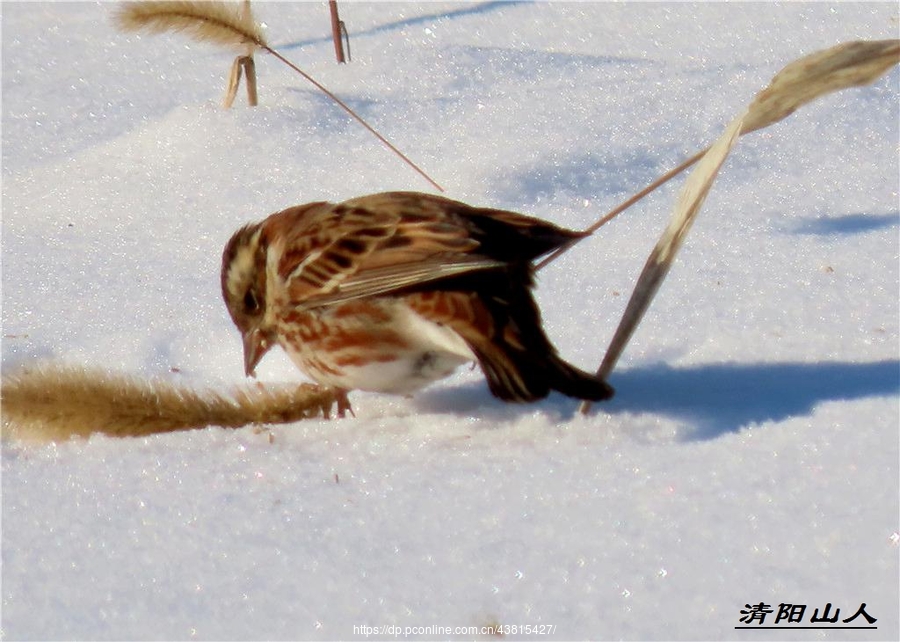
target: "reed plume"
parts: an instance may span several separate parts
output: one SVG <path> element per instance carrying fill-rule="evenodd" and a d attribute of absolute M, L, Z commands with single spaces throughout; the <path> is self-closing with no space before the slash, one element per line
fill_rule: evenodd
<path fill-rule="evenodd" d="M 145 1 L 122 3 L 113 14 L 116 25 L 123 31 L 147 31 L 151 33 L 162 33 L 170 31 L 182 32 L 198 41 L 243 49 L 249 45 L 254 48 L 267 46 L 261 27 L 253 18 L 252 13 L 244 7 L 234 3 L 178 1 Z"/>
<path fill-rule="evenodd" d="M 236 428 L 252 424 L 272 424 L 289 423 L 317 416 L 328 416 L 336 399 L 334 390 L 310 384 L 270 386 L 255 384 L 234 388 L 226 392 L 199 391 L 161 379 L 145 379 L 82 367 L 49 364 L 25 369 L 3 377 L 0 386 L 0 408 L 4 437 L 27 441 L 56 441 L 98 433 L 119 437 L 143 436 L 158 433 L 188 430 L 212 426 Z"/>

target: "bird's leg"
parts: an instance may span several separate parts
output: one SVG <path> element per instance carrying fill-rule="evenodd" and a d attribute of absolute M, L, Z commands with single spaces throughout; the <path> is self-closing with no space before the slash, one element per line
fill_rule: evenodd
<path fill-rule="evenodd" d="M 335 395 L 337 403 L 337 418 L 345 418 L 347 412 L 349 412 L 351 416 L 355 417 L 355 416 L 348 397 L 348 391 L 341 389 L 335 389 Z"/>

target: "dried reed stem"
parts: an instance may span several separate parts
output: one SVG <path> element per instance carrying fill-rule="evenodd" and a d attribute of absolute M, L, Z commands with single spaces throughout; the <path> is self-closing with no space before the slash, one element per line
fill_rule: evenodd
<path fill-rule="evenodd" d="M 759 130 L 781 121 L 802 106 L 825 94 L 852 87 L 872 84 L 890 68 L 900 62 L 900 40 L 848 42 L 798 59 L 784 67 L 772 80 L 768 86 L 757 94 L 749 107 L 740 135 Z M 710 150 L 707 146 L 614 208 L 584 231 L 592 233 L 655 190 L 696 163 Z M 544 267 L 572 248 L 582 237 L 559 248 L 536 265 L 536 270 Z"/>
<path fill-rule="evenodd" d="M 609 376 L 665 278 L 724 161 L 741 135 L 767 127 L 782 120 L 804 105 L 823 95 L 846 88 L 871 84 L 900 61 L 900 40 L 844 43 L 799 59 L 787 65 L 729 126 L 718 140 L 710 147 L 662 177 L 631 200 L 636 200 L 699 159 L 698 165 L 686 181 L 671 220 L 647 260 L 621 320 L 597 373 L 603 380 Z M 589 412 L 591 402 L 582 402 L 580 409 L 582 413 Z M 601 219 L 590 231 L 606 222 Z"/>
<path fill-rule="evenodd" d="M 226 93 L 223 103 L 224 109 L 230 109 L 235 99 L 239 87 L 242 70 L 241 56 L 237 56 L 234 60 L 231 66 L 227 84 Z"/>
<path fill-rule="evenodd" d="M 255 65 L 252 55 L 245 55 L 236 57 L 231 67 L 226 91 L 226 95 L 223 101 L 223 107 L 229 109 L 232 105 L 237 93 L 240 83 L 241 76 L 245 75 L 247 79 L 248 104 L 251 106 L 258 106 L 258 100 Z"/>
<path fill-rule="evenodd" d="M 858 41 L 843 43 L 798 59 L 785 66 L 772 80 L 768 86 L 756 95 L 751 104 L 741 135 L 770 126 L 782 120 L 803 106 L 826 94 L 848 88 L 870 85 L 900 61 L 900 39 L 875 41 Z"/>
<path fill-rule="evenodd" d="M 413 169 L 429 182 L 434 188 L 441 192 L 445 191 L 441 186 L 404 154 L 364 120 L 345 103 L 312 77 L 278 52 L 268 47 L 262 48 L 281 61 L 306 79 L 338 105 Z"/>
<path fill-rule="evenodd" d="M 583 231 L 591 234 L 667 182 L 696 163 L 710 148 L 706 148 L 667 172 L 608 212 L 593 224 Z M 585 237 L 579 237 L 565 244 L 546 257 L 536 265 L 535 269 L 539 270 L 558 258 Z"/>
<path fill-rule="evenodd" d="M 743 114 L 732 122 L 723 134 L 700 159 L 698 164 L 686 181 L 679 198 L 679 202 L 669 224 L 650 254 L 640 275 L 615 333 L 597 373 L 600 378 L 607 379 L 643 317 L 674 262 L 675 257 L 701 208 L 723 163 L 737 141 L 744 118 Z M 588 413 L 592 404 L 585 400 L 580 407 L 581 413 Z"/>
<path fill-rule="evenodd" d="M 255 62 L 252 56 L 244 56 L 242 59 L 242 64 L 247 81 L 248 103 L 251 106 L 258 106 L 258 98 Z"/>
<path fill-rule="evenodd" d="M 341 30 L 341 24 L 336 0 L 329 0 L 329 6 L 332 31 L 332 36 L 335 49 L 336 58 L 338 63 L 346 63 L 344 54 Z"/>

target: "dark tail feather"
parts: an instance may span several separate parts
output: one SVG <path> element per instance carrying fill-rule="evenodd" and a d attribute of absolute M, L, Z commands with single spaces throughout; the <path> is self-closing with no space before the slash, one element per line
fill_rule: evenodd
<path fill-rule="evenodd" d="M 552 389 L 573 398 L 594 401 L 601 401 L 613 397 L 614 389 L 602 379 L 576 368 L 562 360 L 548 343 L 550 353 L 536 354 L 495 344 L 475 350 L 493 396 L 512 402 L 530 402 L 545 398 Z"/>
<path fill-rule="evenodd" d="M 521 266 L 509 266 L 507 273 L 482 275 L 481 279 L 490 294 L 480 297 L 494 323 L 494 335 L 479 345 L 470 342 L 488 381 L 491 392 L 498 398 L 509 401 L 533 401 L 546 397 L 551 390 L 582 400 L 599 401 L 612 398 L 614 389 L 598 376 L 583 371 L 569 364 L 560 357 L 543 330 L 540 313 L 530 290 L 532 282 L 531 267 Z"/>
<path fill-rule="evenodd" d="M 583 371 L 556 357 L 550 387 L 567 396 L 579 399 L 593 401 L 602 401 L 612 398 L 615 392 L 613 387 L 595 375 Z"/>
<path fill-rule="evenodd" d="M 540 313 L 531 292 L 533 281 L 532 266 L 525 262 L 446 281 L 447 289 L 465 292 L 478 292 L 477 310 L 472 312 L 473 317 L 490 316 L 490 332 L 474 331 L 469 323 L 461 323 L 453 326 L 472 348 L 486 377 L 492 394 L 505 401 L 520 402 L 536 401 L 545 397 L 553 390 L 577 399 L 599 401 L 611 398 L 615 391 L 604 380 L 570 365 L 561 358 L 543 330 Z"/>

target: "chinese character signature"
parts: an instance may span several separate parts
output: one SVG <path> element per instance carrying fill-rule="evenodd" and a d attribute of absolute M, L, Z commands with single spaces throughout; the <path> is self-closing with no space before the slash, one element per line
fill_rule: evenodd
<path fill-rule="evenodd" d="M 777 610 L 772 606 L 762 602 L 755 604 L 745 604 L 744 609 L 740 610 L 741 617 L 739 621 L 746 625 L 755 624 L 762 627 L 766 620 L 766 616 L 775 613 L 774 624 L 778 625 L 785 622 L 789 625 L 794 624 L 802 624 L 808 605 L 783 603 L 779 604 Z M 824 624 L 837 625 L 839 621 L 844 624 L 850 624 L 862 617 L 870 625 L 874 625 L 877 619 L 866 612 L 866 603 L 861 603 L 855 614 L 840 621 L 840 608 L 835 608 L 832 616 L 833 603 L 827 603 L 820 614 L 819 608 L 815 608 L 808 621 L 812 624 Z M 837 626 L 833 628 L 850 628 Z M 829 628 L 823 626 L 813 628 Z M 864 628 L 878 628 L 872 626 Z"/>

